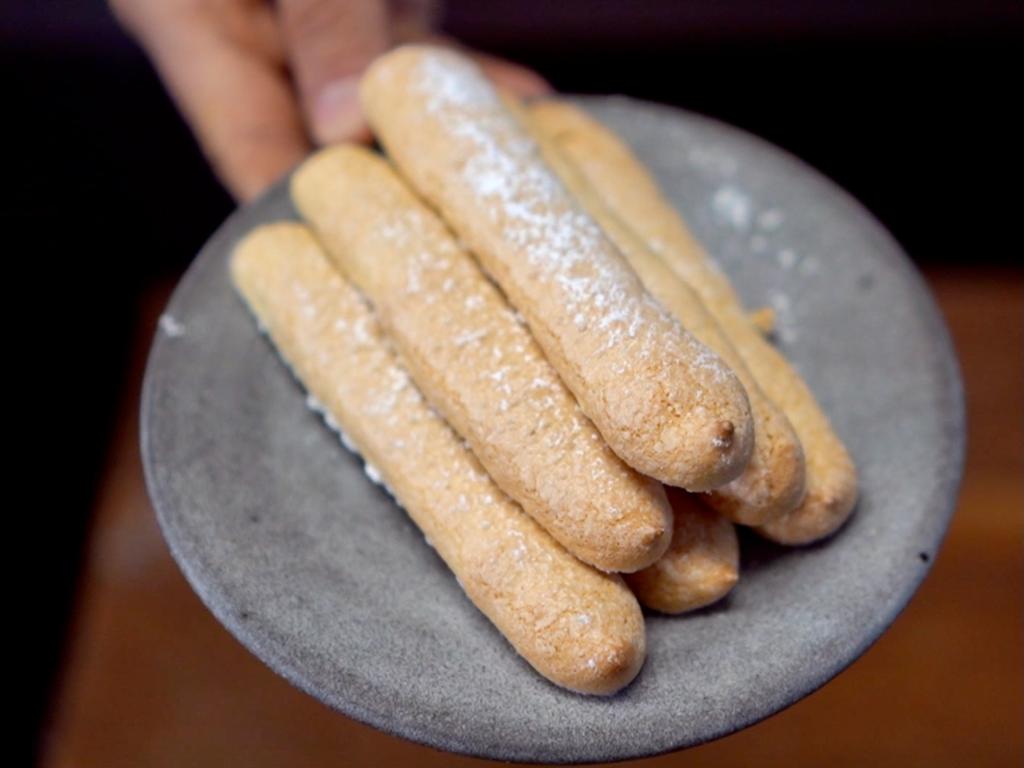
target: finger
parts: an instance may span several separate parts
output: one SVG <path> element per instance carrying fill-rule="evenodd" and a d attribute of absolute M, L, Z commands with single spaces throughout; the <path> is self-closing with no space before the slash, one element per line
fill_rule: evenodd
<path fill-rule="evenodd" d="M 290 84 L 282 68 L 267 56 L 272 55 L 265 21 L 252 33 L 264 37 L 262 44 L 250 46 L 238 29 L 223 23 L 223 17 L 198 14 L 166 19 L 161 24 L 138 28 L 139 37 L 150 53 L 165 84 L 192 129 L 217 175 L 236 199 L 246 201 L 260 193 L 302 159 L 308 151 L 309 144 Z M 251 6 L 246 12 L 269 12 Z"/>
<path fill-rule="evenodd" d="M 358 101 L 358 78 L 370 61 L 390 47 L 389 16 L 385 0 L 281 0 L 279 10 L 286 47 L 299 90 L 304 113 L 312 136 L 321 144 L 353 138 L 366 133 L 366 125 Z"/>
<path fill-rule="evenodd" d="M 129 33 L 146 43 L 159 38 L 165 33 L 176 29 L 204 27 L 214 30 L 227 41 L 241 48 L 251 51 L 262 58 L 283 64 L 285 60 L 283 44 L 276 16 L 264 0 L 110 0 L 110 6 L 116 18 Z"/>
<path fill-rule="evenodd" d="M 399 45 L 412 42 L 422 42 L 431 35 L 433 29 L 438 25 L 441 15 L 441 3 L 437 0 L 388 0 L 389 22 L 392 38 L 391 45 Z"/>

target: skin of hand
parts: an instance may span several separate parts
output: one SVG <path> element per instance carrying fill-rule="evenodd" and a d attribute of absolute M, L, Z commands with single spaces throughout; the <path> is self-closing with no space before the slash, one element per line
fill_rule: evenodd
<path fill-rule="evenodd" d="M 314 146 L 349 140 L 368 140 L 369 134 L 358 103 L 358 77 L 373 58 L 396 45 L 415 40 L 439 40 L 430 33 L 437 5 L 430 0 L 155 0 L 109 0 L 117 20 L 144 48 L 219 178 L 236 199 L 247 202 L 300 162 Z M 524 97 L 549 92 L 547 82 L 526 68 L 483 54 L 473 54 L 488 75 L 500 86 Z"/>

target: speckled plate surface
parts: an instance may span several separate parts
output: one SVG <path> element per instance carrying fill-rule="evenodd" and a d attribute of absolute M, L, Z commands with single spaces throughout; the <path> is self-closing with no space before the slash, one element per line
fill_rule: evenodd
<path fill-rule="evenodd" d="M 644 756 L 707 741 L 762 719 L 815 690 L 858 657 L 895 618 L 926 574 L 952 514 L 962 463 L 964 431 L 961 383 L 949 338 L 926 288 L 896 243 L 859 204 L 800 161 L 741 131 L 691 114 L 617 98 L 582 102 L 630 142 L 735 282 L 749 306 L 775 307 L 780 345 L 810 383 L 858 463 L 864 489 L 857 514 L 846 528 L 824 545 L 789 551 L 745 536 L 742 581 L 724 603 L 683 618 L 648 617 L 648 662 L 633 685 L 612 699 L 586 698 L 562 691 L 535 675 L 464 596 L 444 566 L 401 510 L 363 475 L 362 465 L 307 408 L 301 391 L 228 284 L 227 258 L 235 241 L 256 224 L 294 215 L 283 184 L 232 216 L 207 244 L 175 292 L 153 345 L 143 390 L 142 447 L 150 492 L 171 550 L 191 584 L 218 618 L 259 658 L 302 689 L 345 714 L 395 734 L 447 750 L 509 760 L 596 761 Z"/>

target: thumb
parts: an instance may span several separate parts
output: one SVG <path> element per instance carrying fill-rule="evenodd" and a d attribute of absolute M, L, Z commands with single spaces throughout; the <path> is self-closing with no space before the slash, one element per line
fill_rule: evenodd
<path fill-rule="evenodd" d="M 317 143 L 324 144 L 354 138 L 366 132 L 366 126 L 358 101 L 358 79 L 368 63 L 390 46 L 388 6 L 386 0 L 282 0 L 278 6 L 289 59 L 299 92 L 304 114 L 311 133 Z"/>

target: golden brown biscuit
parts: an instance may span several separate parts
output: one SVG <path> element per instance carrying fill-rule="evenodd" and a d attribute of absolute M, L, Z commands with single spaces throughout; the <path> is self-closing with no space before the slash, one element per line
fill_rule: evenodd
<path fill-rule="evenodd" d="M 560 123 L 545 118 L 545 112 L 539 111 L 536 119 L 527 117 L 549 164 L 591 217 L 598 223 L 628 261 L 647 289 L 686 329 L 719 355 L 734 372 L 746 389 L 755 425 L 755 446 L 750 462 L 738 478 L 708 494 L 707 501 L 713 508 L 738 523 L 756 525 L 768 523 L 795 509 L 802 500 L 806 489 L 803 452 L 792 427 L 777 406 L 766 397 L 740 356 L 696 293 L 671 270 L 624 221 L 617 217 L 557 144 Z"/>
<path fill-rule="evenodd" d="M 646 291 L 627 263 L 544 163 L 537 146 L 472 61 L 448 49 L 409 45 L 378 58 L 363 77 L 361 96 L 364 110 L 377 136 L 411 185 L 440 213 L 526 319 L 540 347 L 612 449 L 630 466 L 665 483 L 703 491 L 729 482 L 743 471 L 753 448 L 753 427 L 746 395 L 736 377 L 718 357 L 686 332 Z"/>
<path fill-rule="evenodd" d="M 714 603 L 730 592 L 739 579 L 739 546 L 735 528 L 727 519 L 701 504 L 698 496 L 672 489 L 669 496 L 676 516 L 672 544 L 664 556 L 651 567 L 627 576 L 627 583 L 643 606 L 669 614 L 678 614 Z"/>
<path fill-rule="evenodd" d="M 769 306 L 763 306 L 749 312 L 749 318 L 752 324 L 766 337 L 770 337 L 775 333 L 776 319 L 775 310 Z"/>
<path fill-rule="evenodd" d="M 297 376 L 373 466 L 455 575 L 467 595 L 535 669 L 556 684 L 587 694 L 611 694 L 632 681 L 644 661 L 645 646 L 643 619 L 638 604 L 620 577 L 602 573 L 575 559 L 497 488 L 463 443 L 427 405 L 380 335 L 373 315 L 357 293 L 330 264 L 309 231 L 302 224 L 284 223 L 258 228 L 237 246 L 230 268 L 237 287 Z"/>
<path fill-rule="evenodd" d="M 304 163 L 293 176 L 291 186 L 295 206 L 314 229 L 330 258 L 369 300 L 421 392 L 467 442 L 496 483 L 559 542 L 583 561 L 607 571 L 634 571 L 652 564 L 668 547 L 672 529 L 671 511 L 661 485 L 626 466 L 607 446 L 503 298 L 434 213 L 416 198 L 382 157 L 363 148 L 350 145 L 322 150 Z"/>
<path fill-rule="evenodd" d="M 851 457 L 834 432 L 829 421 L 805 383 L 782 355 L 766 341 L 748 317 L 731 285 L 690 232 L 680 216 L 664 198 L 649 172 L 617 136 L 585 113 L 565 103 L 546 102 L 533 108 L 532 115 L 560 125 L 556 144 L 570 158 L 611 210 L 641 236 L 655 253 L 697 292 L 736 348 L 766 395 L 786 414 L 804 449 L 808 492 L 802 504 L 787 515 L 758 529 L 768 537 L 785 544 L 808 543 L 832 534 L 851 515 L 857 500 L 857 473 Z"/>

